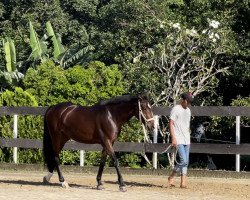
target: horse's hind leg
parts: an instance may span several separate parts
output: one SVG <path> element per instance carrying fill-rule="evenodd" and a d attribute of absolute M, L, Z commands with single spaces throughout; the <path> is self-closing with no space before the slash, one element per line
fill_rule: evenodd
<path fill-rule="evenodd" d="M 55 163 L 54 158 L 50 158 L 49 164 L 47 164 L 48 170 L 49 171 L 47 176 L 44 176 L 43 181 L 44 184 L 49 184 L 50 182 L 51 177 L 53 176 L 53 172 L 55 167 Z"/>
<path fill-rule="evenodd" d="M 63 188 L 68 188 L 69 186 L 67 182 L 65 180 L 62 174 L 62 171 L 60 166 L 60 162 L 59 155 L 58 155 L 55 157 L 56 167 L 58 174 L 59 180 Z"/>
<path fill-rule="evenodd" d="M 102 190 L 103 188 L 103 184 L 101 180 L 104 167 L 106 162 L 107 157 L 107 153 L 103 148 L 101 160 L 97 176 L 96 180 L 97 178 L 97 188 L 98 190 Z"/>
<path fill-rule="evenodd" d="M 62 149 L 64 145 L 69 139 L 68 137 L 63 137 L 63 135 L 62 135 L 60 143 L 57 143 L 57 145 L 55 145 L 55 149 L 57 149 L 55 153 L 55 166 L 58 173 L 59 180 L 62 186 L 62 187 L 67 188 L 69 187 L 68 183 L 65 180 L 62 174 L 62 172 L 60 164 L 59 154 Z"/>

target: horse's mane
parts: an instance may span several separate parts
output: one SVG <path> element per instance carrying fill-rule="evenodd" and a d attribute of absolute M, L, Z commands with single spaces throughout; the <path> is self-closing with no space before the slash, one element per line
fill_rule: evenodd
<path fill-rule="evenodd" d="M 130 102 L 130 101 L 138 99 L 138 97 L 137 96 L 127 95 L 124 95 L 115 97 L 112 98 L 107 100 L 103 100 L 98 103 L 98 105 L 103 105 L 116 104 L 124 102 Z"/>

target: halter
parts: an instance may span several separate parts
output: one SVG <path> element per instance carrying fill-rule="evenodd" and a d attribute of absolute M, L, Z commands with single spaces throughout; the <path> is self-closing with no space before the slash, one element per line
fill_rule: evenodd
<path fill-rule="evenodd" d="M 141 123 L 142 121 L 142 117 L 144 119 L 146 123 L 151 121 L 154 120 L 154 117 L 147 119 L 143 113 L 141 108 L 141 104 L 139 99 L 138 101 L 139 113 L 139 119 Z"/>

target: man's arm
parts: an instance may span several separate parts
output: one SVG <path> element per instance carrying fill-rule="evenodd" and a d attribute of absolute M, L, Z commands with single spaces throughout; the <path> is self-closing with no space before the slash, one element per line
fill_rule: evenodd
<path fill-rule="evenodd" d="M 172 144 L 175 148 L 177 145 L 177 143 L 174 131 L 174 122 L 171 118 L 169 122 L 169 127 L 171 139 Z"/>

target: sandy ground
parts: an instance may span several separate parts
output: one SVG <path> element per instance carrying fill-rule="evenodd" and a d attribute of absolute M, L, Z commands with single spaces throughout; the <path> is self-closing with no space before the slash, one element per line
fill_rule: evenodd
<path fill-rule="evenodd" d="M 12 200 L 35 199 L 39 200 L 46 199 L 60 200 L 64 199 L 71 200 L 75 200 L 79 199 L 98 200 L 124 199 L 135 200 L 141 199 L 146 200 L 159 200 L 163 199 L 178 200 L 185 199 L 200 200 L 205 199 L 222 200 L 233 200 L 250 199 L 250 179 L 216 178 L 207 178 L 190 177 L 189 182 L 188 189 L 179 189 L 179 176 L 176 180 L 176 188 L 169 188 L 167 185 L 167 180 L 166 176 L 142 175 L 130 175 L 124 174 L 123 176 L 127 186 L 127 192 L 120 192 L 118 189 L 117 178 L 115 174 L 104 174 L 103 177 L 104 185 L 105 189 L 100 191 L 95 189 L 96 187 L 95 174 L 64 173 L 64 177 L 71 187 L 67 189 L 62 188 L 58 182 L 57 174 L 54 175 L 51 180 L 51 185 L 42 185 L 42 179 L 45 174 L 40 171 L 36 172 L 0 170 L 0 200 Z"/>

